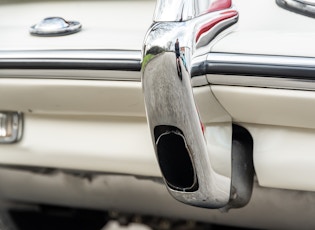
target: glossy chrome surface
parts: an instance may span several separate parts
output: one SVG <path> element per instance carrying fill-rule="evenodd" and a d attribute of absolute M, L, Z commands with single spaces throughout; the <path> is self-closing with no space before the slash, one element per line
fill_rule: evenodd
<path fill-rule="evenodd" d="M 13 143 L 19 141 L 22 135 L 22 114 L 17 112 L 0 112 L 0 144 L 8 144 Z"/>
<path fill-rule="evenodd" d="M 276 3 L 281 7 L 290 11 L 301 14 L 307 16 L 311 17 L 315 17 L 315 2 L 310 0 L 276 0 Z"/>
<path fill-rule="evenodd" d="M 231 85 L 255 87 L 262 87 L 275 88 L 290 89 L 315 90 L 315 68 L 314 66 L 315 58 L 311 57 L 297 57 L 281 56 L 261 55 L 245 54 L 223 53 L 211 53 L 194 60 L 192 71 L 192 76 L 198 76 L 206 74 L 208 82 L 212 85 Z"/>
<path fill-rule="evenodd" d="M 6 51 L 0 51 L 0 77 L 20 77 L 25 78 L 78 79 L 85 79 L 90 80 L 92 79 L 125 81 L 123 80 L 136 81 L 140 81 L 141 55 L 141 51 L 123 50 L 29 50 L 21 51 L 10 50 Z"/>
<path fill-rule="evenodd" d="M 310 91 L 315 91 L 315 82 L 306 80 L 300 80 L 288 78 L 274 77 L 251 76 L 241 75 L 233 75 L 211 74 L 207 74 L 207 78 L 211 85 L 237 86 L 254 87 L 264 88 L 277 89 L 303 90 Z"/>
<path fill-rule="evenodd" d="M 141 81 L 141 74 L 139 73 L 141 66 L 141 51 L 121 50 L 26 50 L 24 51 L 10 50 L 0 52 L 0 78 L 6 77 L 13 78 L 64 79 L 84 79 L 88 80 L 95 79 L 102 80 L 127 81 Z M 203 86 L 210 84 L 265 87 L 272 88 L 315 90 L 315 70 L 314 66 L 315 58 L 311 57 L 298 57 L 263 55 L 223 53 L 210 53 L 193 58 L 191 65 L 191 73 L 192 78 L 191 83 L 193 87 Z M 21 69 L 15 69 L 18 65 Z M 81 70 L 74 73 L 76 69 Z M 207 78 L 203 77 L 207 74 Z"/>
<path fill-rule="evenodd" d="M 154 22 L 146 36 L 143 52 L 142 75 L 143 88 L 147 115 L 154 147 L 165 182 L 171 195 L 178 200 L 191 205 L 210 208 L 223 208 L 232 200 L 231 177 L 232 128 L 231 119 L 227 113 L 220 118 L 220 125 L 213 122 L 204 125 L 201 120 L 192 90 L 191 77 L 191 66 L 193 59 L 210 51 L 211 42 L 223 31 L 237 22 L 238 12 L 229 4 L 215 10 L 204 11 L 210 5 L 219 1 L 182 1 L 178 2 L 170 1 L 159 1 L 157 5 Z M 220 146 L 220 155 L 225 157 L 226 172 L 220 172 L 213 166 L 216 148 L 212 148 L 212 143 L 216 144 L 228 143 Z M 224 110 L 210 93 L 206 96 L 213 101 L 210 111 Z M 231 1 L 222 1 L 227 4 Z"/>
<path fill-rule="evenodd" d="M 219 10 L 230 8 L 232 5 L 232 0 L 216 0 L 204 1 L 184 0 L 172 1 L 158 0 L 157 3 L 154 18 L 155 22 L 161 21 L 159 22 L 166 21 L 186 21 L 197 17 L 207 13 Z"/>
<path fill-rule="evenodd" d="M 77 32 L 80 31 L 82 26 L 80 22 L 74 21 L 67 21 L 64 19 L 60 17 L 49 17 L 44 19 L 40 22 L 30 27 L 30 31 L 29 29 L 30 34 L 38 36 L 58 36 L 72 34 Z"/>
<path fill-rule="evenodd" d="M 110 50 L 102 49 L 104 50 L 98 49 L 70 49 L 66 50 L 65 49 L 61 50 L 0 50 L 0 60 L 6 59 L 10 60 L 19 59 L 52 59 L 50 60 L 57 59 L 57 60 L 64 59 L 69 59 L 73 60 L 76 59 L 80 60 L 84 59 L 89 60 L 115 60 L 119 61 L 128 60 L 138 63 L 140 68 L 141 51 L 133 50 Z"/>

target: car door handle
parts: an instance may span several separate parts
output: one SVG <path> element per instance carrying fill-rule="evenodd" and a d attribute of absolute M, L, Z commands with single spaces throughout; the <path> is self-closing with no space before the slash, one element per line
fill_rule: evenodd
<path fill-rule="evenodd" d="M 146 112 L 157 159 L 166 185 L 171 195 L 178 200 L 187 204 L 201 207 L 226 209 L 244 206 L 248 201 L 251 195 L 253 170 L 244 172 L 244 167 L 237 167 L 242 162 L 252 169 L 251 156 L 242 158 L 232 157 L 232 152 L 238 152 L 237 156 L 244 156 L 240 152 L 243 147 L 239 148 L 239 142 L 233 141 L 233 130 L 232 119 L 211 93 L 210 86 L 205 86 L 210 108 L 205 122 L 201 118 L 200 111 L 205 108 L 198 108 L 198 99 L 193 92 L 193 85 L 208 85 L 204 76 L 194 76 L 192 79 L 191 68 L 197 69 L 194 63 L 200 63 L 200 59 L 210 52 L 212 41 L 238 21 L 238 13 L 232 4 L 231 0 L 205 1 L 175 1 L 161 0 L 157 2 L 154 17 L 154 22 L 148 30 L 143 47 L 142 74 L 142 81 Z M 220 172 L 215 165 L 215 155 L 224 160 L 224 170 Z M 243 177 L 235 185 L 231 179 L 239 176 Z"/>

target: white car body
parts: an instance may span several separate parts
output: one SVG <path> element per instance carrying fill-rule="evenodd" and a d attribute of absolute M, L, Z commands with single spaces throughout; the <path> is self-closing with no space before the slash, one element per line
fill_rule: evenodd
<path fill-rule="evenodd" d="M 315 166 L 315 94 L 314 79 L 298 80 L 298 78 L 251 76 L 231 74 L 206 74 L 211 85 L 193 88 L 202 117 L 207 117 L 209 99 L 204 98 L 210 91 L 230 116 L 233 122 L 247 129 L 254 141 L 253 158 L 255 173 L 254 189 L 249 203 L 244 207 L 223 212 L 219 210 L 194 207 L 180 203 L 171 197 L 161 180 L 162 176 L 155 154 L 147 122 L 140 71 L 122 71 L 78 68 L 78 69 L 47 68 L 0 67 L 0 111 L 17 111 L 23 113 L 23 131 L 21 140 L 12 144 L 0 144 L 0 196 L 1 200 L 35 204 L 46 204 L 175 218 L 241 227 L 268 229 L 315 229 Z M 5 2 L 0 5 L 0 63 L 41 62 L 50 62 L 59 58 L 60 62 L 101 61 L 118 52 L 130 51 L 128 60 L 141 61 L 145 35 L 152 22 L 156 1 L 48 1 L 44 2 Z M 295 67 L 299 64 L 314 71 L 315 55 L 315 19 L 288 11 L 279 7 L 274 0 L 234 0 L 233 4 L 239 13 L 238 21 L 234 29 L 216 38 L 208 52 L 228 54 L 226 62 L 248 62 L 248 55 L 256 55 L 251 61 L 271 64 L 275 62 Z M 75 34 L 58 37 L 40 37 L 29 35 L 29 27 L 48 16 L 60 16 L 70 20 L 79 20 L 82 24 L 82 30 Z"/>

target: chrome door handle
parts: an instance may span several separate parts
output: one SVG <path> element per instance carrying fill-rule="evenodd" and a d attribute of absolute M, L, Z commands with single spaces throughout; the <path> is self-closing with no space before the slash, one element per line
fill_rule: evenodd
<path fill-rule="evenodd" d="M 209 98 L 212 97 L 211 111 L 220 111 L 222 117 L 214 119 L 210 111 L 209 118 L 204 125 L 201 121 L 197 102 L 193 92 L 193 85 L 199 84 L 198 79 L 207 84 L 204 76 L 192 78 L 191 70 L 198 68 L 193 63 L 199 63 L 210 50 L 213 40 L 220 35 L 222 31 L 226 31 L 238 21 L 238 13 L 232 4 L 231 0 L 206 1 L 180 0 L 182 1 L 158 0 L 154 16 L 154 22 L 148 31 L 144 42 L 142 68 L 142 80 L 146 111 L 154 147 L 161 171 L 170 194 L 178 200 L 191 205 L 210 208 L 230 208 L 244 205 L 233 201 L 235 190 L 231 189 L 232 167 L 232 122 L 231 118 L 211 94 L 209 86 Z M 219 152 L 227 156 L 226 172 L 218 172 L 213 165 L 211 155 L 216 149 L 211 144 L 217 140 L 217 144 L 222 141 L 224 146 Z"/>

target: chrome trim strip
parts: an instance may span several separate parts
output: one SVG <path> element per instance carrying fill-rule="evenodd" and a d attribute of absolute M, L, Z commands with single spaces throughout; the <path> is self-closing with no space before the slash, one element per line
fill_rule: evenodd
<path fill-rule="evenodd" d="M 315 6 L 314 1 L 306 0 L 276 0 L 276 4 L 280 7 L 289 11 L 300 14 L 306 16 L 310 17 L 315 18 Z"/>
<path fill-rule="evenodd" d="M 315 6 L 315 4 L 314 0 L 295 0 L 302 3 L 303 3 L 307 5 L 310 5 Z"/>
<path fill-rule="evenodd" d="M 208 82 L 211 84 L 228 85 L 249 86 L 275 88 L 297 89 L 310 90 L 315 90 L 315 58 L 311 57 L 276 56 L 268 55 L 247 54 L 212 53 L 200 57 L 194 62 L 192 70 L 193 76 L 207 75 Z"/>
<path fill-rule="evenodd" d="M 140 71 L 141 65 L 141 51 L 123 50 L 38 50 L 14 51 L 11 50 L 7 51 L 0 51 L 0 69 L 74 69 L 97 70 L 131 71 Z"/>
<path fill-rule="evenodd" d="M 207 75 L 207 78 L 211 85 L 237 86 L 251 87 L 268 88 L 277 89 L 281 89 L 300 90 L 315 91 L 315 82 L 304 81 L 294 80 L 296 79 L 282 78 L 268 77 L 268 79 L 265 77 L 250 76 L 230 75 L 220 75 L 214 74 L 216 75 Z"/>
<path fill-rule="evenodd" d="M 78 80 L 94 80 L 117 81 L 126 81 L 141 82 L 141 76 L 140 72 L 134 71 L 128 71 L 106 70 L 92 70 L 80 69 L 78 70 L 64 69 L 8 69 L 0 69 L 0 78 L 12 78 L 35 79 L 55 79 Z"/>

